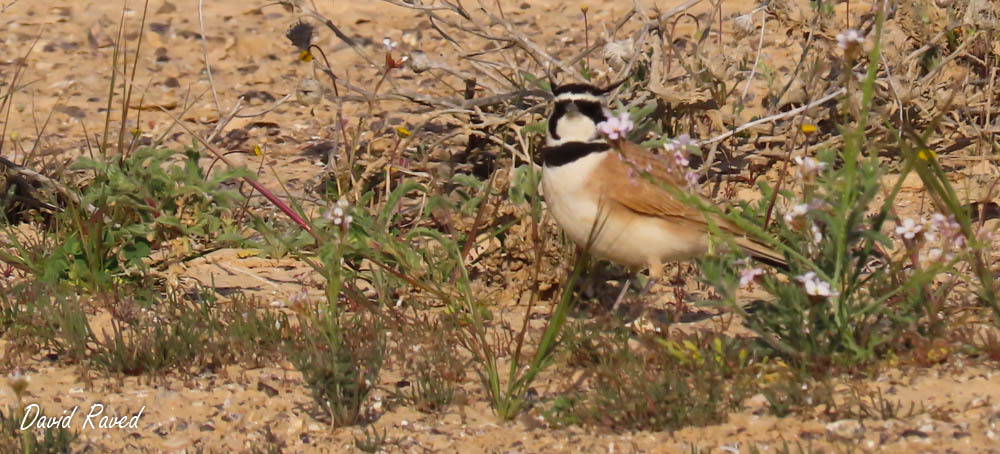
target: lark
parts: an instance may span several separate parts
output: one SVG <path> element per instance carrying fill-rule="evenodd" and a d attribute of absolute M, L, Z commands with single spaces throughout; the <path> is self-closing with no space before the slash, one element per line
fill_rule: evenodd
<path fill-rule="evenodd" d="M 684 178 L 669 161 L 613 133 L 605 136 L 599 128 L 617 120 L 603 102 L 606 90 L 586 84 L 570 84 L 556 87 L 551 114 L 548 119 L 546 145 L 542 152 L 543 165 L 542 188 L 548 209 L 560 226 L 575 243 L 596 257 L 609 260 L 636 270 L 648 268 L 651 280 L 661 280 L 665 263 L 686 260 L 703 255 L 709 250 L 708 231 L 710 221 L 734 237 L 735 243 L 750 256 L 766 264 L 785 267 L 785 257 L 767 246 L 749 237 L 735 225 L 720 217 L 711 215 L 680 200 L 662 185 L 671 186 L 677 191 L 690 191 Z"/>

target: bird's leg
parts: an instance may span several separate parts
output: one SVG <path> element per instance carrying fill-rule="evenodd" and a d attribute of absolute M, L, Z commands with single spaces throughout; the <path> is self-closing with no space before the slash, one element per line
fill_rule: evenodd
<path fill-rule="evenodd" d="M 651 261 L 648 263 L 649 275 L 648 282 L 640 292 L 639 295 L 637 307 L 632 312 L 638 316 L 641 315 L 644 309 L 643 297 L 650 293 L 654 285 L 658 282 L 662 280 L 663 274 L 663 266 L 661 262 L 655 261 Z"/>
<path fill-rule="evenodd" d="M 678 314 L 685 314 L 691 312 L 690 308 L 684 303 L 684 298 L 686 294 L 684 287 L 684 280 L 681 274 L 682 266 L 678 264 L 677 269 L 677 273 L 673 281 L 674 284 L 673 291 L 675 298 L 675 307 Z"/>
<path fill-rule="evenodd" d="M 611 308 L 611 313 L 616 315 L 620 305 L 623 300 L 625 295 L 627 292 L 631 282 L 631 278 L 626 278 L 616 299 L 613 304 Z"/>
<path fill-rule="evenodd" d="M 649 267 L 649 281 L 646 286 L 643 292 L 650 292 L 656 283 L 662 283 L 663 278 L 664 274 L 662 262 L 656 261 L 650 261 L 648 265 Z"/>
<path fill-rule="evenodd" d="M 649 273 L 651 282 L 660 280 L 663 276 L 663 266 L 662 262 L 656 261 L 649 261 Z"/>
<path fill-rule="evenodd" d="M 665 286 L 669 283 L 665 279 L 664 264 L 660 262 L 649 262 L 649 275 L 650 279 L 644 291 L 655 295 L 660 292 L 653 290 L 654 285 L 659 284 Z M 677 314 L 683 314 L 689 312 L 689 310 L 683 301 L 685 293 L 683 285 L 683 279 L 681 275 L 681 267 L 677 266 L 677 276 L 669 282 L 674 284 L 671 288 L 675 298 L 675 306 Z"/>
<path fill-rule="evenodd" d="M 594 282 L 593 275 L 595 271 L 593 268 L 585 269 L 585 279 L 577 284 L 577 288 L 585 298 L 589 299 L 593 298 L 596 293 L 594 290 Z M 585 249 L 577 245 L 575 251 L 577 259 L 583 256 Z"/>

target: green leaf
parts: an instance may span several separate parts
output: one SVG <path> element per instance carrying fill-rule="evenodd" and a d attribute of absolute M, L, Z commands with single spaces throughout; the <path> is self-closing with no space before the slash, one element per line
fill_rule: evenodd
<path fill-rule="evenodd" d="M 382 212 L 378 217 L 377 224 L 383 228 L 387 228 L 393 212 L 400 199 L 409 192 L 414 191 L 427 192 L 423 185 L 411 180 L 405 180 L 391 193 Z"/>
<path fill-rule="evenodd" d="M 527 196 L 533 196 L 537 195 L 537 189 L 541 173 L 534 170 L 529 163 L 515 168 L 508 192 L 508 196 L 512 203 L 516 205 L 520 205 L 527 202 Z"/>
<path fill-rule="evenodd" d="M 547 127 L 547 121 L 543 120 L 526 125 L 520 129 L 520 133 L 522 136 L 526 136 L 534 134 L 545 134 Z"/>
<path fill-rule="evenodd" d="M 138 240 L 133 243 L 125 246 L 123 249 L 123 254 L 125 258 L 130 266 L 142 266 L 142 259 L 149 257 L 151 250 L 149 243 L 144 240 Z"/>

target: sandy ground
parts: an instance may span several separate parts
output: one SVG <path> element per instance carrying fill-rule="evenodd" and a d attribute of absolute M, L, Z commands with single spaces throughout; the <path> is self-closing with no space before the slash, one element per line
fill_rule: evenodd
<path fill-rule="evenodd" d="M 468 386 L 467 404 L 448 408 L 442 415 L 428 415 L 409 408 L 376 403 L 374 428 L 386 431 L 393 451 L 416 452 L 691 452 L 692 445 L 706 452 L 748 452 L 750 446 L 776 453 L 785 445 L 834 452 L 849 450 L 896 452 L 1000 452 L 1000 378 L 992 365 L 949 363 L 921 369 L 889 369 L 860 384 L 846 378 L 838 386 L 881 390 L 908 409 L 913 402 L 923 410 L 888 420 L 827 420 L 820 409 L 784 419 L 767 415 L 762 395 L 753 397 L 724 424 L 666 432 L 613 433 L 589 428 L 551 429 L 531 413 L 507 424 L 495 417 L 477 383 Z M 142 410 L 137 429 L 82 429 L 78 448 L 92 452 L 191 452 L 200 447 L 212 452 L 246 452 L 273 435 L 288 452 L 351 452 L 360 427 L 331 428 L 315 416 L 315 406 L 297 371 L 288 363 L 253 369 L 231 366 L 222 371 L 193 378 L 99 378 L 78 367 L 36 358 L 21 363 L 31 376 L 28 401 L 40 403 L 52 416 L 79 405 L 75 425 L 79 428 L 94 403 L 104 404 L 106 414 L 133 415 Z M 231 111 L 241 95 L 244 112 L 259 112 L 295 91 L 300 79 L 312 73 L 283 35 L 298 18 L 279 6 L 224 0 L 205 2 L 203 43 L 196 0 L 153 1 L 150 6 L 135 83 L 144 108 L 140 122 L 126 125 L 154 138 L 169 130 L 174 115 L 203 135 L 211 134 L 221 116 Z M 55 162 L 84 154 L 103 127 L 114 38 L 123 9 L 120 2 L 20 1 L 0 15 L 0 77 L 8 79 L 16 61 L 33 45 L 21 94 L 6 130 L 17 135 L 20 147 L 3 149 L 6 158 L 18 161 L 35 146 L 44 159 Z M 323 169 L 320 155 L 308 152 L 311 146 L 329 139 L 336 106 L 328 101 L 313 108 L 287 101 L 264 116 L 233 119 L 222 133 L 223 145 L 251 167 L 273 167 L 292 192 L 310 200 Z M 289 297 L 305 290 L 318 297 L 323 281 L 305 265 L 291 258 L 264 259 L 224 249 L 166 270 L 180 285 L 198 283 L 242 289 L 274 308 L 286 305 Z M 429 24 L 407 9 L 376 1 L 362 2 L 320 2 L 319 11 L 332 19 L 371 55 L 380 56 L 383 36 L 401 42 L 401 52 L 414 44 L 404 41 L 403 31 L 421 30 L 427 42 L 416 41 L 430 56 L 461 65 L 442 40 L 430 41 Z M 511 21 L 550 51 L 563 57 L 580 49 L 579 4 L 544 0 L 528 2 L 501 2 Z M 372 87 L 378 73 L 328 30 L 321 30 L 316 42 L 355 85 Z M 802 39 L 773 25 L 764 35 L 765 57 L 780 74 L 792 68 Z M 627 10 L 621 2 L 590 2 L 589 18 L 596 36 Z M 429 94 L 450 93 L 438 79 L 404 69 L 398 74 L 400 85 Z M 739 37 L 726 22 L 727 52 L 745 53 L 752 62 L 759 30 Z M 405 103 L 385 103 L 384 124 L 412 125 L 420 119 Z M 126 33 L 132 47 L 142 12 L 139 2 L 131 1 L 125 11 Z M 491 291 L 500 305 L 517 316 L 519 296 L 496 285 Z M 723 2 L 724 17 L 750 12 L 756 5 L 743 0 Z M 745 122 L 762 111 L 753 101 L 736 119 Z M 191 143 L 174 127 L 166 145 Z M 756 81 L 748 92 L 751 99 L 765 93 L 764 81 Z M 12 405 L 13 393 L 7 388 L 0 390 L 0 406 Z M 921 202 L 913 196 L 900 209 L 917 209 Z M 359 114 L 363 106 L 348 103 L 346 115 Z M 969 172 L 996 176 L 993 165 Z M 273 173 L 262 172 L 263 183 L 276 186 Z M 643 2 L 666 9 L 681 2 Z M 259 144 L 265 152 L 260 159 L 251 152 Z M 202 58 L 211 62 L 211 85 Z M 698 5 L 692 12 L 705 12 L 708 5 Z M 903 188 L 916 192 L 918 181 Z M 226 135 L 238 129 L 245 135 Z"/>

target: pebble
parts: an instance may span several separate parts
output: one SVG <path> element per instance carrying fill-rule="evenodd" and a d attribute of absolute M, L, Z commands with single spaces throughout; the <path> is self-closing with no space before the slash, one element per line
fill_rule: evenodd
<path fill-rule="evenodd" d="M 860 422 L 853 419 L 845 419 L 829 423 L 825 427 L 826 430 L 830 435 L 847 439 L 854 439 L 862 432 L 863 428 Z"/>

